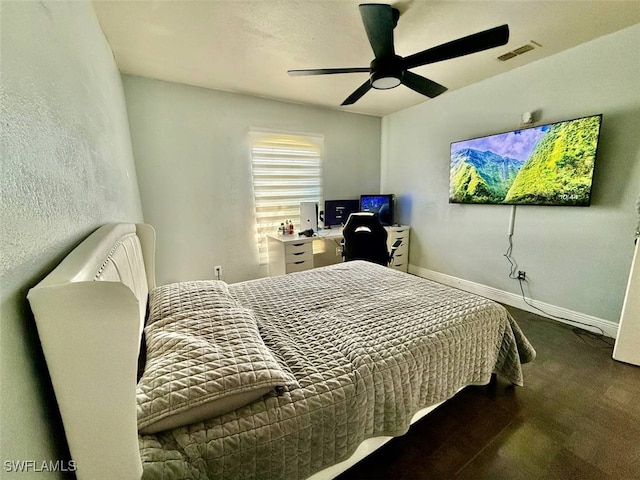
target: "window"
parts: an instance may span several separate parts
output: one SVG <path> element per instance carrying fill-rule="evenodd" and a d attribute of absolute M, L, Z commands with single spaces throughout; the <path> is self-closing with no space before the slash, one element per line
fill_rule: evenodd
<path fill-rule="evenodd" d="M 256 235 L 260 265 L 268 262 L 266 234 L 276 234 L 281 224 L 291 220 L 296 232 L 300 232 L 300 202 L 316 202 L 322 206 L 322 163 L 323 135 L 281 133 L 253 130 L 250 133 L 250 150 L 252 166 L 256 229 Z"/>

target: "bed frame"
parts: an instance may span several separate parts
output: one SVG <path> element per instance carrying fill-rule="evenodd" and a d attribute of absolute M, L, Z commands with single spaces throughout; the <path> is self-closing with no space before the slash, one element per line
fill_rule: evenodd
<path fill-rule="evenodd" d="M 99 228 L 76 248 L 44 279 L 29 291 L 28 298 L 36 320 L 38 332 L 61 415 L 70 452 L 77 468 L 76 475 L 79 480 L 141 479 L 142 471 L 138 442 L 136 399 L 137 366 L 149 290 L 155 287 L 155 230 L 148 224 L 108 224 Z M 387 442 L 393 437 L 376 437 L 364 441 L 350 458 L 313 475 L 312 480 L 333 478 Z M 416 412 L 411 424 L 421 418 L 439 405 L 435 405 Z"/>
<path fill-rule="evenodd" d="M 67 256 L 58 267 L 28 293 L 28 297 L 36 321 L 38 332 L 55 393 L 71 455 L 77 468 L 76 475 L 79 480 L 119 479 L 139 479 L 143 473 L 139 454 L 136 405 L 136 386 L 138 355 L 149 289 L 155 286 L 154 252 L 155 248 L 155 232 L 150 225 L 110 224 L 99 228 Z"/>

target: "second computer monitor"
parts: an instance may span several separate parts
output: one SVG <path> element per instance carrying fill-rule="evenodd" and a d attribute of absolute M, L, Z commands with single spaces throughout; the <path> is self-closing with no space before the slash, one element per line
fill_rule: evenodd
<path fill-rule="evenodd" d="M 371 212 L 375 213 L 382 224 L 388 226 L 392 225 L 394 221 L 394 194 L 372 194 L 370 195 L 361 195 L 360 200 L 360 211 L 367 212 Z"/>
<path fill-rule="evenodd" d="M 359 211 L 359 200 L 325 200 L 324 223 L 325 227 L 328 228 L 345 224 L 350 214 Z"/>

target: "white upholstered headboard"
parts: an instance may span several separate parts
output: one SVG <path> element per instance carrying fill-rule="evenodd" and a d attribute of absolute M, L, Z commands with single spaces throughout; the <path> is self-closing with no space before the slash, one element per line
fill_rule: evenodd
<path fill-rule="evenodd" d="M 155 286 L 155 232 L 149 224 L 108 224 L 99 228 L 70 253 L 47 277 L 29 291 L 28 298 L 36 321 L 38 332 L 63 422 L 70 451 L 77 469 L 76 473 L 78 480 L 139 479 L 142 473 L 138 442 L 136 410 L 136 386 L 137 362 L 149 290 Z"/>

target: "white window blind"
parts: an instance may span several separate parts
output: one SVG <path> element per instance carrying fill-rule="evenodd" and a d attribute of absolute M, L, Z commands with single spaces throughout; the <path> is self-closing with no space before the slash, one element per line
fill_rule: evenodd
<path fill-rule="evenodd" d="M 291 220 L 294 224 L 296 235 L 300 230 L 300 202 L 316 202 L 322 206 L 322 161 L 323 139 L 321 135 L 281 133 L 251 130 L 250 135 L 250 149 L 254 195 L 256 234 L 260 264 L 265 264 L 268 260 L 266 234 L 277 234 L 281 224 Z"/>

